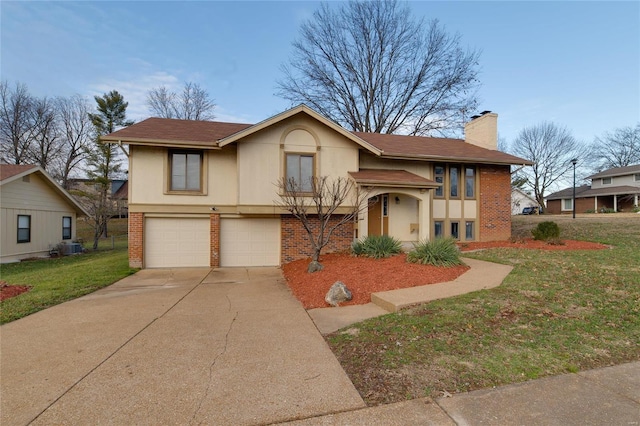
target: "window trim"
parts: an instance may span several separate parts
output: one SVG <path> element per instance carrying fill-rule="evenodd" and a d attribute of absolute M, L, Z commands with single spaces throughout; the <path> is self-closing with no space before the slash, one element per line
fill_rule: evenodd
<path fill-rule="evenodd" d="M 288 173 L 287 175 L 289 158 L 290 156 L 307 157 L 311 157 L 312 161 L 312 174 L 311 179 L 316 178 L 316 157 L 315 153 L 307 152 L 284 152 L 284 167 L 283 174 L 285 183 L 288 182 L 289 178 Z M 312 188 L 310 191 L 302 191 L 298 193 L 302 194 L 313 194 Z"/>
<path fill-rule="evenodd" d="M 30 243 L 31 241 L 31 227 L 32 229 L 31 215 L 26 215 L 18 214 L 17 217 L 16 228 L 17 226 L 17 243 L 21 244 L 22 243 Z M 25 228 L 25 227 L 20 228 L 20 218 L 27 218 L 28 224 L 29 225 Z M 20 230 L 24 230 L 25 229 L 27 230 L 27 237 L 22 239 L 20 237 Z"/>
<path fill-rule="evenodd" d="M 441 183 L 442 185 L 438 187 L 434 190 L 434 197 L 439 198 L 445 198 L 445 178 L 447 169 L 445 164 L 434 164 L 434 181 L 437 183 Z M 442 173 L 437 173 L 438 168 L 442 168 Z M 441 182 L 438 181 L 440 178 Z M 440 191 L 440 193 L 437 192 Z"/>
<path fill-rule="evenodd" d="M 465 241 L 475 241 L 476 237 L 475 236 L 476 229 L 475 231 L 475 220 L 465 220 Z M 467 226 L 471 224 L 471 237 L 468 236 L 467 231 Z"/>
<path fill-rule="evenodd" d="M 467 165 L 463 165 L 464 173 L 464 188 L 465 186 L 464 194 L 464 198 L 468 200 L 472 200 L 476 198 L 476 176 L 477 174 L 475 166 Z M 467 190 L 468 188 L 467 183 L 468 179 L 473 179 L 473 183 L 471 187 L 472 191 L 472 195 L 468 195 Z M 467 176 L 467 170 L 471 170 L 473 172 L 471 176 Z"/>
<path fill-rule="evenodd" d="M 452 220 L 454 221 L 450 221 L 449 229 L 451 237 L 457 240 L 460 240 L 460 221 L 458 220 Z M 455 224 L 457 227 L 457 235 L 454 235 L 453 228 Z"/>
<path fill-rule="evenodd" d="M 449 199 L 461 199 L 460 180 L 461 182 L 460 175 L 460 169 L 461 169 L 459 165 L 449 165 L 449 187 L 448 189 Z M 454 187 L 452 184 L 453 179 L 452 174 L 453 170 L 457 171 L 456 172 L 456 186 L 455 184 L 456 192 L 455 196 L 452 191 Z"/>
<path fill-rule="evenodd" d="M 634 181 L 640 182 L 640 173 L 635 173 L 634 176 Z"/>
<path fill-rule="evenodd" d="M 444 232 L 445 220 L 443 219 L 437 219 L 439 220 L 434 220 L 433 230 L 434 234 L 434 238 L 443 238 L 444 236 Z M 437 233 L 436 228 L 439 223 L 440 227 L 440 234 Z"/>
<path fill-rule="evenodd" d="M 561 211 L 573 211 L 573 199 L 571 198 L 565 198 L 561 199 Z M 565 204 L 567 201 L 571 203 L 571 207 L 566 209 Z"/>
<path fill-rule="evenodd" d="M 62 219 L 62 240 L 68 240 L 72 239 L 72 217 L 70 216 L 63 216 Z M 68 223 L 68 227 L 65 227 L 65 219 L 68 219 L 69 225 Z M 68 234 L 64 234 L 66 229 L 68 229 Z"/>
<path fill-rule="evenodd" d="M 611 177 L 603 177 L 602 180 L 602 185 L 611 185 L 613 182 L 613 178 Z M 605 182 L 605 180 L 608 180 L 608 182 Z"/>
<path fill-rule="evenodd" d="M 205 150 L 189 149 L 168 149 L 165 159 L 166 181 L 166 185 L 165 194 L 176 195 L 207 195 L 207 153 Z M 199 154 L 200 158 L 200 187 L 198 190 L 188 189 L 172 189 L 173 165 L 173 154 Z"/>

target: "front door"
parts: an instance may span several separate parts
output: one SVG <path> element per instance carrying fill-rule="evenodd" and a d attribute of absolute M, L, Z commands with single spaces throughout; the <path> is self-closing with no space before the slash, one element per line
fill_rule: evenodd
<path fill-rule="evenodd" d="M 378 201 L 374 202 L 369 201 L 368 214 L 368 235 L 388 235 L 388 211 L 389 207 L 388 202 L 388 194 L 384 194 L 377 197 Z"/>

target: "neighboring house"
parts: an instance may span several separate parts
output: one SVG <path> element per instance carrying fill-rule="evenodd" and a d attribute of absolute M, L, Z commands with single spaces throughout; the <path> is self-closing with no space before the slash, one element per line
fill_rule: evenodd
<path fill-rule="evenodd" d="M 462 241 L 508 240 L 511 231 L 510 166 L 532 164 L 526 160 L 497 151 L 497 115 L 489 112 L 475 117 L 466 127 L 466 140 L 351 132 L 302 104 L 255 125 L 151 118 L 102 137 L 103 142 L 129 145 L 129 256 L 132 267 L 229 266 L 254 266 L 277 265 L 311 255 L 307 236 L 300 222 L 277 205 L 279 180 L 292 177 L 301 182 L 315 176 L 352 179 L 369 193 L 370 206 L 355 223 L 340 228 L 326 252 L 348 249 L 353 239 L 371 235 L 387 234 L 407 243 L 449 235 Z"/>
<path fill-rule="evenodd" d="M 539 207 L 538 202 L 528 193 L 518 188 L 514 187 L 513 186 L 511 194 L 511 214 L 513 215 L 522 214 L 523 209 L 526 207 Z"/>
<path fill-rule="evenodd" d="M 611 210 L 616 212 L 625 211 L 631 211 L 639 205 L 640 191 L 640 165 L 614 168 L 586 177 L 591 180 L 591 185 L 584 185 L 576 188 L 576 213 L 595 212 L 600 212 L 604 210 Z M 547 212 L 554 214 L 573 213 L 573 187 L 552 194 L 547 197 Z"/>
<path fill-rule="evenodd" d="M 115 213 L 117 217 L 128 217 L 128 179 L 123 181 L 119 181 L 116 191 L 113 185 L 112 188 L 112 194 L 111 198 L 115 204 Z"/>
<path fill-rule="evenodd" d="M 1 233 L 0 258 L 1 263 L 17 261 L 26 258 L 48 255 L 51 250 L 60 243 L 71 243 L 76 237 L 76 218 L 87 214 L 71 195 L 59 185 L 41 167 L 30 165 L 14 165 L 0 164 Z"/>

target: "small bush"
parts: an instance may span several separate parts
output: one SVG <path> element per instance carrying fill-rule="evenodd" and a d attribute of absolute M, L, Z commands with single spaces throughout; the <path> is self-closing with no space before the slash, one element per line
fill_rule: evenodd
<path fill-rule="evenodd" d="M 407 256 L 407 261 L 413 263 L 428 264 L 436 266 L 454 266 L 462 264 L 459 255 L 460 253 L 455 240 L 451 238 L 437 238 L 431 242 L 427 240 L 414 244 L 414 248 Z"/>
<path fill-rule="evenodd" d="M 534 240 L 539 240 L 546 241 L 552 239 L 559 240 L 560 235 L 560 231 L 559 227 L 555 222 L 549 221 L 544 221 L 546 222 L 541 222 L 531 231 L 533 235 Z"/>
<path fill-rule="evenodd" d="M 385 258 L 400 253 L 402 245 L 400 241 L 390 236 L 382 235 L 384 236 L 368 236 L 362 240 L 354 241 L 351 246 L 351 251 L 353 255 L 371 257 L 376 259 Z"/>

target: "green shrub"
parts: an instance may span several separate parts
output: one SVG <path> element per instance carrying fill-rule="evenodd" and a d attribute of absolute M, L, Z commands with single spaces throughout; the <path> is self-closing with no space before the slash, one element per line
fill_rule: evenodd
<path fill-rule="evenodd" d="M 546 222 L 541 222 L 531 231 L 533 235 L 534 240 L 539 240 L 546 241 L 552 239 L 559 240 L 560 235 L 560 231 L 559 227 L 555 222 L 549 221 L 544 221 Z"/>
<path fill-rule="evenodd" d="M 351 251 L 353 255 L 371 257 L 377 259 L 389 257 L 392 255 L 400 253 L 402 245 L 400 241 L 390 236 L 382 235 L 384 236 L 368 236 L 362 240 L 354 241 L 351 246 Z"/>
<path fill-rule="evenodd" d="M 459 256 L 460 252 L 456 245 L 456 241 L 452 238 L 437 238 L 431 242 L 427 240 L 414 244 L 414 248 L 407 256 L 407 261 L 413 263 L 428 264 L 436 266 L 454 266 L 462 264 Z"/>

